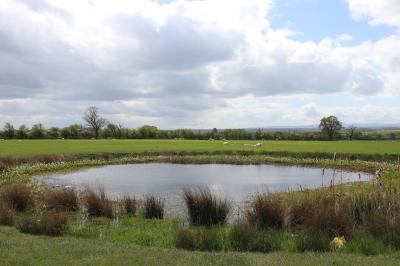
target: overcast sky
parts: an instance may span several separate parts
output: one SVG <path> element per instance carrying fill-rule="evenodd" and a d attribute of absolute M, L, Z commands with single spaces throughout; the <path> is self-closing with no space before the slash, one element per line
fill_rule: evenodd
<path fill-rule="evenodd" d="M 400 123 L 400 0 L 241 0 L 168 1 L 134 0 L 0 0 L 0 126 L 8 121 L 16 125 L 41 122 L 48 126 L 65 126 L 72 123 L 83 123 L 82 114 L 88 106 L 97 105 L 106 118 L 129 127 L 151 124 L 163 128 L 227 128 L 317 124 L 321 116 L 334 114 L 346 123 Z"/>

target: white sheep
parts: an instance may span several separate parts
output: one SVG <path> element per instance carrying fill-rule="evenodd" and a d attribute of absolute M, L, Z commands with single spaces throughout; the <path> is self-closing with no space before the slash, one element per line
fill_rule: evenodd
<path fill-rule="evenodd" d="M 262 145 L 259 141 L 258 143 L 253 146 L 255 147 L 261 147 Z"/>

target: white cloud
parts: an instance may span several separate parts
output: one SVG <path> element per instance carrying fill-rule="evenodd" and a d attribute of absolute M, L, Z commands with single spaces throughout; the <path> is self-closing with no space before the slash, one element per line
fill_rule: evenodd
<path fill-rule="evenodd" d="M 278 95 L 292 95 L 298 98 L 305 94 L 322 95 L 341 93 L 348 95 L 399 95 L 400 63 L 400 36 L 394 35 L 376 42 L 368 42 L 355 46 L 344 45 L 352 37 L 345 34 L 324 38 L 318 42 L 312 41 L 302 42 L 293 40 L 291 30 L 273 30 L 268 20 L 268 14 L 273 4 L 272 0 L 231 1 L 227 0 L 177 1 L 162 5 L 150 0 L 125 1 L 121 0 L 66 1 L 58 0 L 1 0 L 0 8 L 0 123 L 7 120 L 29 123 L 40 118 L 45 122 L 63 125 L 74 120 L 78 122 L 85 107 L 94 104 L 106 111 L 109 118 L 131 125 L 137 125 L 143 121 L 157 122 L 162 127 L 205 127 L 218 121 L 223 124 L 240 127 L 241 122 L 255 124 L 265 117 L 284 117 L 293 122 L 297 119 L 306 122 L 322 112 L 314 105 L 305 106 L 299 114 L 291 115 L 276 110 L 283 107 L 293 111 L 290 106 L 273 105 L 259 100 Z M 395 2 L 366 1 L 369 8 L 358 9 L 362 1 L 348 0 L 354 18 L 368 17 L 373 22 L 396 26 L 397 16 L 390 17 L 398 6 Z M 241 105 L 241 118 L 228 120 L 230 115 Z M 385 10 L 390 3 L 394 6 L 391 10 L 374 13 L 367 10 Z M 217 115 L 206 118 L 217 109 Z M 28 119 L 27 114 L 37 118 Z"/>
<path fill-rule="evenodd" d="M 368 19 L 372 25 L 384 24 L 389 26 L 400 27 L 400 2 L 397 0 L 348 0 L 350 10 L 353 17 L 358 20 L 363 19 Z"/>

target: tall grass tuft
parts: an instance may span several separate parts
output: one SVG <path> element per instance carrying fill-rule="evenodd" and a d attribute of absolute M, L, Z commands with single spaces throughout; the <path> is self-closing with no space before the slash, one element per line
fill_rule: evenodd
<path fill-rule="evenodd" d="M 48 208 L 54 209 L 62 211 L 74 211 L 78 210 L 79 206 L 78 196 L 76 191 L 74 189 L 70 188 L 57 188 L 49 191 L 44 195 L 44 201 Z"/>
<path fill-rule="evenodd" d="M 229 240 L 227 232 L 223 227 L 212 227 L 214 228 L 206 227 L 190 227 L 192 228 L 178 230 L 175 245 L 178 248 L 189 250 L 212 251 L 220 251 L 229 249 Z"/>
<path fill-rule="evenodd" d="M 90 189 L 86 189 L 84 193 L 84 199 L 87 209 L 88 214 L 92 216 L 102 216 L 110 218 L 114 217 L 113 212 L 112 202 L 107 198 L 103 189 L 100 189 L 99 194 L 97 194 L 94 190 Z"/>
<path fill-rule="evenodd" d="M 147 219 L 163 219 L 164 215 L 164 201 L 160 198 L 158 198 L 154 196 L 148 196 L 145 198 L 144 205 L 144 217 Z"/>
<path fill-rule="evenodd" d="M 274 228 L 278 229 L 284 227 L 285 217 L 285 207 L 283 201 L 273 195 L 269 194 L 258 194 L 252 201 L 250 207 L 247 211 L 246 215 L 249 222 L 257 227 L 257 228 L 262 229 Z"/>
<path fill-rule="evenodd" d="M 230 205 L 227 199 L 219 199 L 214 195 L 211 192 L 208 188 L 197 188 L 195 189 L 185 189 L 183 193 L 185 203 L 188 210 L 189 217 L 191 225 L 199 225 L 206 226 L 221 225 L 226 223 L 226 220 L 230 210 Z"/>
<path fill-rule="evenodd" d="M 60 212 L 54 213 L 46 213 L 39 216 L 29 216 L 22 218 L 18 225 L 18 228 L 21 232 L 26 233 L 37 235 L 62 236 L 65 232 L 68 220 L 68 214 Z"/>
<path fill-rule="evenodd" d="M 0 225 L 6 225 L 4 226 L 13 225 L 14 221 L 14 211 L 11 209 L 5 204 L 0 202 Z"/>
<path fill-rule="evenodd" d="M 129 216 L 133 216 L 135 215 L 137 210 L 136 203 L 136 199 L 129 196 L 125 196 L 123 200 L 124 207 L 125 211 Z"/>
<path fill-rule="evenodd" d="M 309 233 L 304 233 L 300 234 L 297 238 L 297 251 L 302 252 L 308 251 L 321 252 L 326 252 L 330 250 L 329 244 L 332 239 L 327 234 L 323 234 L 316 232 L 307 232 Z"/>
<path fill-rule="evenodd" d="M 335 197 L 327 197 L 317 202 L 313 202 L 312 210 L 308 217 L 303 224 L 305 231 L 323 234 L 327 234 L 331 236 L 339 236 L 343 235 L 347 237 L 350 233 L 353 223 L 348 213 L 347 202 L 339 199 Z"/>
<path fill-rule="evenodd" d="M 287 235 L 289 235 L 286 231 L 273 229 L 263 230 L 258 230 L 255 226 L 244 222 L 240 222 L 233 225 L 230 231 L 229 237 L 232 248 L 237 251 L 267 252 L 273 252 L 271 251 L 281 250 L 284 242 L 285 242 L 286 246 L 295 246 L 295 243 L 294 239 L 288 239 Z"/>
<path fill-rule="evenodd" d="M 30 187 L 25 184 L 19 183 L 12 183 L 14 184 L 10 184 L 6 185 L 1 189 L 0 196 L 5 203 L 10 207 L 16 210 L 17 211 L 24 211 L 28 208 L 34 205 L 34 200 L 32 192 Z"/>

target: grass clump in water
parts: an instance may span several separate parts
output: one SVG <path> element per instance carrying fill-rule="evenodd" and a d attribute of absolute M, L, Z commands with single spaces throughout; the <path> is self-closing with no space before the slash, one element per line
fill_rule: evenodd
<path fill-rule="evenodd" d="M 147 219 L 163 219 L 164 217 L 164 203 L 163 199 L 153 196 L 147 196 L 144 201 L 144 217 Z"/>
<path fill-rule="evenodd" d="M 137 209 L 136 203 L 136 199 L 129 196 L 125 196 L 123 200 L 123 204 L 126 214 L 130 216 L 135 216 Z"/>
<path fill-rule="evenodd" d="M 84 198 L 87 209 L 88 214 L 91 216 L 102 216 L 110 218 L 111 218 L 115 215 L 113 213 L 112 202 L 107 198 L 103 189 L 100 189 L 99 194 L 97 194 L 94 190 L 90 189 L 87 189 L 84 193 Z"/>
<path fill-rule="evenodd" d="M 219 199 L 214 195 L 211 192 L 208 188 L 197 188 L 195 189 L 185 189 L 183 193 L 184 201 L 188 210 L 189 219 L 191 225 L 211 226 L 218 225 L 222 225 L 226 223 L 226 220 L 230 210 L 230 205 L 227 199 Z"/>
<path fill-rule="evenodd" d="M 44 201 L 47 207 L 51 209 L 54 209 L 62 211 L 75 211 L 79 209 L 79 203 L 78 196 L 75 190 L 71 188 L 55 188 L 47 192 L 44 196 Z"/>

